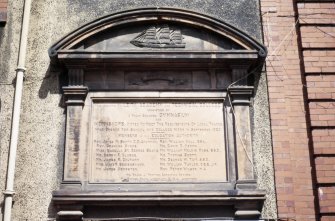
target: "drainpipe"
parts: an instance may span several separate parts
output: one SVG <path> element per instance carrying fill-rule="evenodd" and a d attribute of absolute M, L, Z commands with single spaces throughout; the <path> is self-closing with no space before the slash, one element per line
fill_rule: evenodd
<path fill-rule="evenodd" d="M 31 4 L 31 0 L 25 0 L 24 6 L 23 19 L 21 33 L 19 53 L 18 60 L 18 66 L 16 70 L 16 81 L 14 102 L 11 133 L 10 142 L 9 156 L 8 161 L 7 175 L 6 190 L 4 191 L 5 199 L 4 217 L 4 221 L 11 221 L 11 214 L 12 206 L 14 191 L 14 181 L 15 165 L 17 148 L 19 132 L 19 128 L 20 114 L 22 95 L 24 75 L 25 71 L 25 63 L 27 44 L 28 30 Z"/>

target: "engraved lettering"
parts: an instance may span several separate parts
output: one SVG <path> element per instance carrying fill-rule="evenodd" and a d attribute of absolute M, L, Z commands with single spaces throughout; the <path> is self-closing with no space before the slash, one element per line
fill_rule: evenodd
<path fill-rule="evenodd" d="M 205 101 L 201 102 L 196 101 L 184 102 L 153 101 L 155 102 L 115 102 L 94 104 L 92 113 L 91 152 L 91 165 L 90 182 L 138 183 L 143 182 L 222 182 L 226 181 L 225 137 L 224 133 L 223 110 L 222 102 Z"/>

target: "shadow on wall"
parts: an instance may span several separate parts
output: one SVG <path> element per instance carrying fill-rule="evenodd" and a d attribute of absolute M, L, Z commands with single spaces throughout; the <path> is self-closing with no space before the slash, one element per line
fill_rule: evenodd
<path fill-rule="evenodd" d="M 67 81 L 66 76 L 63 69 L 51 64 L 49 64 L 48 68 L 43 78 L 42 77 L 42 82 L 40 87 L 38 91 L 38 95 L 40 99 L 45 99 L 51 94 L 62 94 L 62 86 L 65 86 Z M 61 133 L 59 133 L 58 141 L 57 158 L 57 165 L 59 165 L 57 168 L 55 177 L 56 179 L 54 186 L 54 189 L 60 188 L 59 187 L 63 177 L 63 165 L 64 149 L 65 145 L 64 141 L 65 133 L 65 121 L 62 125 L 63 128 L 60 128 Z M 49 202 L 48 209 L 48 216 L 47 220 L 56 220 L 57 211 L 52 201 Z M 65 115 L 66 109 L 63 104 L 62 97 L 59 101 L 58 108 L 62 108 Z M 56 108 L 58 107 L 53 107 Z"/>
<path fill-rule="evenodd" d="M 50 94 L 62 94 L 62 87 L 66 85 L 67 79 L 65 71 L 61 68 L 56 66 L 56 65 L 49 64 L 49 65 L 44 77 L 43 77 L 41 85 L 39 90 L 38 93 L 40 99 L 46 99 L 49 93 Z M 64 108 L 63 102 L 61 98 L 58 106 Z"/>
<path fill-rule="evenodd" d="M 10 66 L 10 61 L 11 61 L 10 57 L 13 52 L 10 48 L 10 42 L 13 38 L 12 37 L 12 33 L 13 31 L 10 23 L 8 23 L 5 27 L 0 25 L 0 46 L 1 50 L 0 59 L 0 80 L 1 84 L 3 84 L 10 85 L 11 81 L 11 80 L 7 79 L 12 75 L 9 75 L 15 71 L 13 70 L 9 70 Z"/>

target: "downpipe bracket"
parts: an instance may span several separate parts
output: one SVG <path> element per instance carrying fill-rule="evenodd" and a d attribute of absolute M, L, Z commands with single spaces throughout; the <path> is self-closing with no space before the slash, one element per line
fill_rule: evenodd
<path fill-rule="evenodd" d="M 15 191 L 11 190 L 6 190 L 2 193 L 6 196 L 11 196 L 15 195 Z"/>
<path fill-rule="evenodd" d="M 25 73 L 26 72 L 26 68 L 24 67 L 22 67 L 18 66 L 15 70 L 16 72 L 20 72 L 18 71 Z"/>

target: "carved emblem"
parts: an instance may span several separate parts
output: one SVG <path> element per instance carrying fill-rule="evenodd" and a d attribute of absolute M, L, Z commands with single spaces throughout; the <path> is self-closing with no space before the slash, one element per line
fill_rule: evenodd
<path fill-rule="evenodd" d="M 171 30 L 168 25 L 164 25 L 160 27 L 157 27 L 153 26 L 144 31 L 136 37 L 131 41 L 132 44 L 138 47 L 155 48 L 185 48 L 185 44 L 186 45 L 183 41 L 183 37 L 180 30 L 176 29 L 177 30 Z"/>

